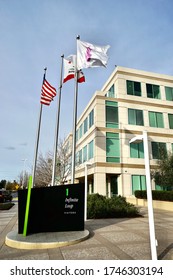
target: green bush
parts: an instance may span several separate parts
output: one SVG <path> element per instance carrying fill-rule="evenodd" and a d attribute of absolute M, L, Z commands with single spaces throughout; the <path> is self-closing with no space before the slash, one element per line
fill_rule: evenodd
<path fill-rule="evenodd" d="M 173 201 L 173 191 L 168 191 L 156 190 L 152 190 L 152 196 L 153 200 L 168 201 Z M 140 190 L 136 190 L 135 193 L 135 197 L 138 198 L 143 199 L 147 199 L 147 192 L 145 191 Z"/>
<path fill-rule="evenodd" d="M 15 204 L 11 202 L 7 202 L 5 203 L 0 203 L 0 210 L 8 210 L 14 206 Z"/>
<path fill-rule="evenodd" d="M 92 195 L 88 195 L 87 208 L 87 216 L 89 219 L 100 218 L 111 218 L 130 217 L 134 217 L 139 216 L 139 212 L 137 208 L 132 204 L 128 203 L 125 198 L 121 196 L 117 196 L 110 198 L 108 198 L 102 195 L 96 194 L 90 194 Z"/>

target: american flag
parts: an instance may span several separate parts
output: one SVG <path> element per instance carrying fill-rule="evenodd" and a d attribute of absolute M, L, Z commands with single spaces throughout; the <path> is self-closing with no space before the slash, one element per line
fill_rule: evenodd
<path fill-rule="evenodd" d="M 41 95 L 40 103 L 46 105 L 48 105 L 49 106 L 51 102 L 56 95 L 56 89 L 50 85 L 46 79 L 45 78 L 42 86 Z"/>

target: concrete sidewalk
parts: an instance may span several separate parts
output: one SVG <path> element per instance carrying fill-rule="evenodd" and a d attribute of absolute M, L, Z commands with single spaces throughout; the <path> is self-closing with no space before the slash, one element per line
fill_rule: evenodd
<path fill-rule="evenodd" d="M 77 244 L 61 247 L 49 249 L 36 249 L 32 250 L 22 249 L 17 249 L 9 247 L 5 244 L 5 239 L 7 234 L 12 231 L 17 231 L 17 222 L 18 218 L 17 209 L 17 204 L 9 210 L 0 210 L 0 259 L 3 260 L 52 260 L 151 260 L 149 236 L 148 221 L 147 208 L 141 208 L 140 210 L 143 217 L 127 219 L 128 218 L 112 219 L 106 219 L 88 220 L 86 223 L 86 229 L 89 230 L 90 234 L 89 238 Z M 158 241 L 157 254 L 158 252 L 158 259 L 167 260 L 173 260 L 173 212 L 160 210 L 154 210 L 155 227 L 156 231 L 156 237 Z"/>

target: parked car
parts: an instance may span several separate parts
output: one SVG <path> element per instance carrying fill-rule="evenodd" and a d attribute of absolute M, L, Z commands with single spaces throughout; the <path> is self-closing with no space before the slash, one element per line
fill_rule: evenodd
<path fill-rule="evenodd" d="M 12 201 L 12 197 L 13 198 L 10 191 L 4 190 L 0 190 L 0 203 L 7 202 L 8 201 Z"/>

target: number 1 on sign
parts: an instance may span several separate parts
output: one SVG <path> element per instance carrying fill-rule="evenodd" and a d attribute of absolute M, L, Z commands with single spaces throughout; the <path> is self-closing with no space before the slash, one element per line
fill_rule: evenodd
<path fill-rule="evenodd" d="M 69 189 L 67 187 L 66 192 L 66 196 L 70 195 L 69 194 Z"/>

